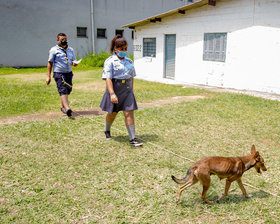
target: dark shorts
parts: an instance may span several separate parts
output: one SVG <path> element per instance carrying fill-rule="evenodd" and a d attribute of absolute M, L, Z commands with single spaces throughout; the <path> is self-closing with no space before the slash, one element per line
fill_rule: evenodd
<path fill-rule="evenodd" d="M 62 95 L 69 95 L 71 93 L 72 89 L 73 88 L 68 88 L 67 86 L 63 85 L 62 81 L 63 81 L 62 77 L 63 77 L 65 82 L 66 82 L 72 86 L 72 82 L 73 74 L 72 72 L 66 73 L 62 73 L 54 72 L 53 77 L 55 80 L 57 85 L 57 89 L 59 93 L 60 97 Z"/>
<path fill-rule="evenodd" d="M 121 80 L 116 80 L 112 79 L 113 87 L 115 93 L 118 98 L 118 104 L 115 104 L 111 102 L 111 98 L 107 88 L 101 102 L 100 107 L 103 111 L 106 111 L 110 113 L 122 111 L 127 111 L 136 110 L 138 109 L 132 87 L 132 83 L 131 80 L 125 80 L 124 84 Z"/>

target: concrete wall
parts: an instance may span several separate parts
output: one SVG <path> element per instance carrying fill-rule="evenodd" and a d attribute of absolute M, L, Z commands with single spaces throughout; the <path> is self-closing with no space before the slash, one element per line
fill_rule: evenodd
<path fill-rule="evenodd" d="M 1 0 L 0 5 L 0 17 L 1 21 L 0 44 L 1 48 L 0 55 L 0 66 L 20 66 L 26 67 L 41 66 L 45 66 L 47 62 L 48 54 L 49 49 L 56 44 L 56 36 L 58 32 L 65 32 L 68 36 L 70 46 L 72 46 L 79 57 L 85 56 L 92 51 L 91 20 L 90 16 L 91 0 L 29 0 Z M 146 0 L 93 0 L 94 4 L 94 25 L 93 27 L 96 53 L 109 50 L 110 42 L 115 35 L 115 29 L 123 29 L 122 26 L 129 23 L 188 4 L 188 0 L 152 0 L 154 1 Z M 107 39 L 96 39 L 96 28 L 107 28 Z M 133 53 L 133 41 L 131 37 L 132 30 L 125 29 L 124 34 L 128 41 L 129 45 L 129 52 Z M 87 27 L 88 38 L 78 38 L 76 29 L 78 26 L 83 27 Z"/>
<path fill-rule="evenodd" d="M 163 80 L 164 72 L 164 34 L 176 34 L 176 58 L 175 81 L 181 82 L 242 89 L 254 90 L 268 92 L 280 93 L 280 65 L 279 61 L 280 55 L 280 1 L 264 0 L 220 0 L 215 7 L 206 5 L 189 11 L 185 15 L 177 14 L 169 17 L 163 18 L 161 23 L 152 24 L 136 27 L 135 40 L 134 45 L 141 49 L 142 42 L 144 37 L 156 37 L 157 53 L 156 58 L 142 58 L 142 50 L 134 52 L 136 72 L 138 77 L 150 80 Z M 218 33 L 221 32 L 227 32 L 227 47 L 226 62 L 221 62 L 203 61 L 203 41 L 204 33 Z"/>
<path fill-rule="evenodd" d="M 69 43 L 75 50 L 77 55 L 81 57 L 87 54 L 91 49 L 90 22 L 90 0 L 84 1 L 82 5 L 75 0 L 50 0 L 46 1 L 40 0 L 26 0 L 22 1 L 16 0 L 1 0 L 0 7 L 1 23 L 0 42 L 1 46 L 0 57 L 0 66 L 23 66 L 27 67 L 36 66 L 46 66 L 47 62 L 48 54 L 49 49 L 56 44 L 56 36 L 59 32 L 63 32 L 68 35 Z M 76 29 L 77 26 L 88 27 L 88 38 L 77 38 Z"/>

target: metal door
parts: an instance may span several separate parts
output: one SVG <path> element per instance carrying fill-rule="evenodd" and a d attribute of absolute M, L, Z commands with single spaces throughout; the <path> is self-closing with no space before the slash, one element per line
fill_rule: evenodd
<path fill-rule="evenodd" d="M 165 70 L 164 74 L 165 78 L 174 79 L 175 77 L 175 63 L 176 45 L 176 35 L 165 35 Z"/>

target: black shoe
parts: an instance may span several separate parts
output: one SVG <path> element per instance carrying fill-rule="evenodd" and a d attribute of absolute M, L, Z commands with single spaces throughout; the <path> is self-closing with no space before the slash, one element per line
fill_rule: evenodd
<path fill-rule="evenodd" d="M 144 144 L 137 139 L 135 138 L 129 141 L 129 142 L 131 146 L 133 146 L 138 147 L 143 145 Z"/>
<path fill-rule="evenodd" d="M 68 117 L 72 117 L 72 110 L 70 109 L 69 108 L 66 112 L 66 113 Z"/>
<path fill-rule="evenodd" d="M 105 139 L 107 140 L 111 140 L 112 138 L 110 132 L 111 131 L 104 131 L 105 135 Z"/>

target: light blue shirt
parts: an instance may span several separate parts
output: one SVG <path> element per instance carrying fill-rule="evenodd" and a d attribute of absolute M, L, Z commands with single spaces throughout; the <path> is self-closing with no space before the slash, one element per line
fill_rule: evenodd
<path fill-rule="evenodd" d="M 102 79 L 107 79 L 105 78 L 114 79 L 129 79 L 136 76 L 135 67 L 134 69 L 133 61 L 127 57 L 126 57 L 122 60 L 120 60 L 115 54 L 106 59 L 106 60 L 104 63 L 104 67 L 102 77 Z"/>
<path fill-rule="evenodd" d="M 69 46 L 66 50 L 61 47 L 57 45 L 53 47 L 52 47 L 49 52 L 49 56 L 48 60 L 49 62 L 53 62 L 53 72 L 67 73 L 72 71 L 72 62 L 76 60 L 74 50 L 70 47 Z"/>

